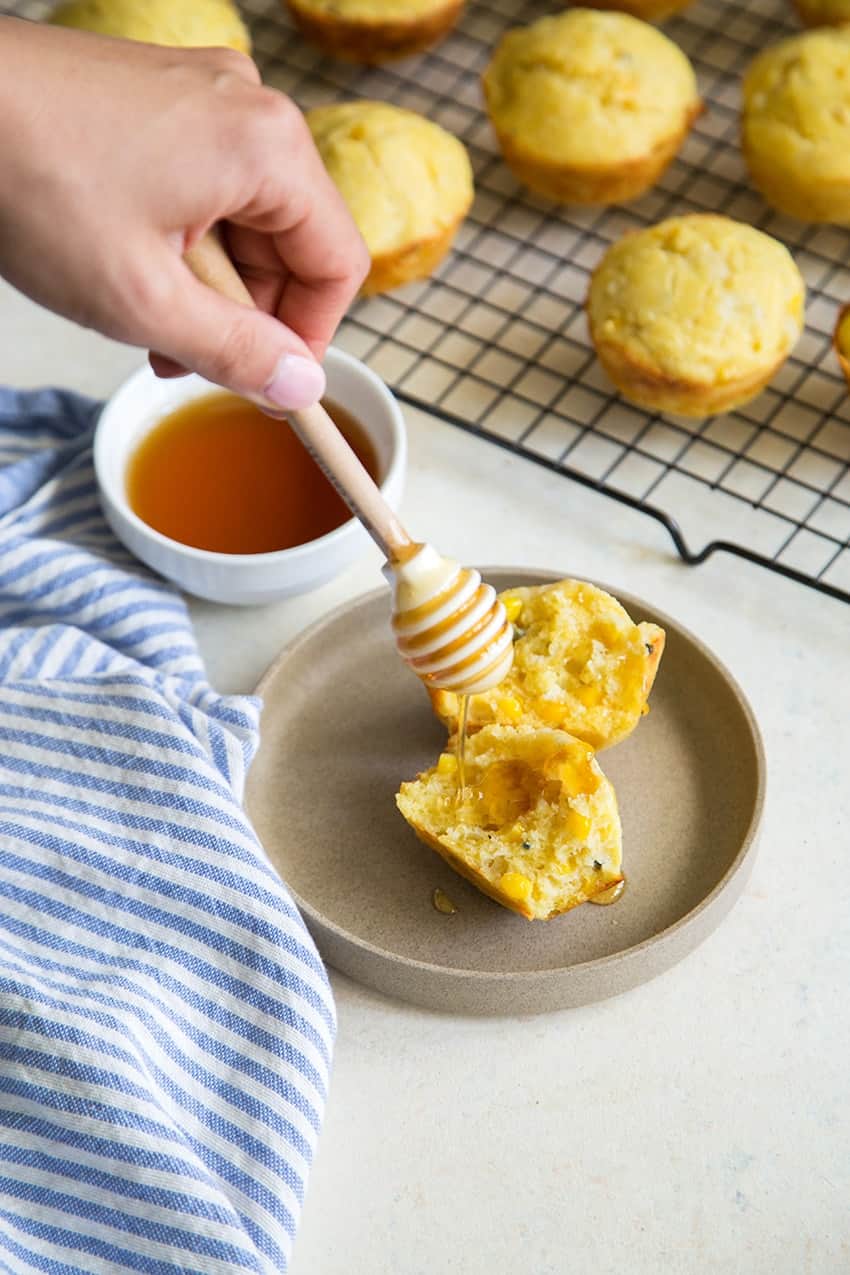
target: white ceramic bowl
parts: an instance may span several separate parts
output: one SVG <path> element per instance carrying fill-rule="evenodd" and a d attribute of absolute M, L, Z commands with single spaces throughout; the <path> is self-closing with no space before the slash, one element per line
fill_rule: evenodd
<path fill-rule="evenodd" d="M 162 418 L 186 403 L 220 388 L 195 375 L 169 380 L 158 379 L 146 365 L 130 377 L 108 401 L 98 421 L 94 439 L 94 465 L 105 517 L 118 538 L 140 560 L 188 592 L 213 601 L 239 605 L 263 603 L 314 589 L 339 574 L 363 552 L 369 536 L 355 518 L 312 542 L 275 552 L 259 554 L 225 554 L 184 545 L 152 529 L 128 505 L 125 480 L 129 458 L 145 434 Z M 404 421 L 397 401 L 379 377 L 357 359 L 331 347 L 324 360 L 328 397 L 346 408 L 364 429 L 375 448 L 382 493 L 394 509 L 402 497 L 407 448 Z"/>

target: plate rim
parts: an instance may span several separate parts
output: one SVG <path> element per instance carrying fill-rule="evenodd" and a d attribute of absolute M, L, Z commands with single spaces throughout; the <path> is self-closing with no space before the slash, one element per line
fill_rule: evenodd
<path fill-rule="evenodd" d="M 723 661 L 690 629 L 644 599 L 593 580 L 547 569 L 497 564 L 478 568 L 485 580 L 494 573 L 531 575 L 541 583 L 553 583 L 563 579 L 573 579 L 606 590 L 629 611 L 630 606 L 649 611 L 660 626 L 670 626 L 685 637 L 729 686 L 747 724 L 756 762 L 756 784 L 750 818 L 735 857 L 717 883 L 696 905 L 663 930 L 619 951 L 588 960 L 545 969 L 508 971 L 490 971 L 440 965 L 399 954 L 344 929 L 303 898 L 284 878 L 284 882 L 295 904 L 313 924 L 365 954 L 424 975 L 432 975 L 467 982 L 498 983 L 512 986 L 571 975 L 592 975 L 594 971 L 636 960 L 645 950 L 674 941 L 680 933 L 697 925 L 700 918 L 715 905 L 751 858 L 763 815 L 767 782 L 766 756 L 761 731 L 748 697 Z M 262 697 L 281 666 L 318 632 L 344 614 L 368 605 L 389 592 L 385 585 L 342 601 L 295 635 L 279 651 L 259 679 L 252 694 Z"/>

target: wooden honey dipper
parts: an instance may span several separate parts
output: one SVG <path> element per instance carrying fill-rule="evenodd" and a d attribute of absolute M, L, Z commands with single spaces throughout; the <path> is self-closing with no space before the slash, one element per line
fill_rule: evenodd
<path fill-rule="evenodd" d="M 285 414 L 305 448 L 387 558 L 383 570 L 394 595 L 392 625 L 399 654 L 426 684 L 462 695 L 477 693 L 497 685 L 507 674 L 513 661 L 513 632 L 504 607 L 491 586 L 482 582 L 480 573 L 441 556 L 430 544 L 414 542 L 390 508 L 377 486 L 321 403 Z M 255 302 L 216 234 L 211 231 L 187 252 L 184 259 L 200 281 L 236 303 L 253 306 Z"/>

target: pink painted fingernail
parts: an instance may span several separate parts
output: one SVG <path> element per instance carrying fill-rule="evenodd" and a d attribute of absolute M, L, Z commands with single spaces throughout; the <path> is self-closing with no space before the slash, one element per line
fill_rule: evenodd
<path fill-rule="evenodd" d="M 264 389 L 264 396 L 272 404 L 286 410 L 295 410 L 305 408 L 317 402 L 325 392 L 326 384 L 325 375 L 320 365 L 312 359 L 295 355 L 285 355 L 278 363 L 273 376 Z"/>

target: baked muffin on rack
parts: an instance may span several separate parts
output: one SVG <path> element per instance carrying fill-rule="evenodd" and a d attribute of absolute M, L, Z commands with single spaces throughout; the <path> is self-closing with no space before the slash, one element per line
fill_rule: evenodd
<path fill-rule="evenodd" d="M 324 163 L 342 195 L 369 249 L 372 267 L 361 291 L 366 295 L 385 291 L 407 282 L 427 277 L 444 257 L 474 198 L 472 169 L 465 148 L 457 138 L 416 113 L 380 102 L 359 101 L 318 107 L 307 112 L 306 119 Z"/>
<path fill-rule="evenodd" d="M 822 28 L 791 37 L 759 54 L 748 69 L 743 86 L 742 146 L 751 177 L 768 202 L 782 212 L 804 221 L 850 225 L 850 25 Z"/>
<path fill-rule="evenodd" d="M 841 367 L 850 388 L 850 303 L 841 309 L 835 327 L 833 345 Z"/>
<path fill-rule="evenodd" d="M 546 728 L 522 730 L 491 724 L 467 740 L 465 755 L 465 787 L 458 792 L 457 761 L 451 749 L 443 753 L 434 767 L 400 786 L 396 799 L 399 810 L 421 840 L 440 854 L 450 866 L 502 905 L 532 920 L 553 918 L 621 882 L 622 844 L 621 829 L 614 789 L 603 774 L 589 746 L 565 732 Z"/>
<path fill-rule="evenodd" d="M 357 63 L 374 64 L 411 55 L 433 46 L 454 26 L 464 7 L 464 0 L 286 0 L 291 15 L 304 36 L 332 56 Z"/>
<path fill-rule="evenodd" d="M 586 581 L 567 579 L 551 584 L 512 588 L 499 595 L 514 629 L 514 660 L 509 674 L 495 689 L 469 697 L 467 728 L 469 735 L 492 723 L 530 728 L 553 727 L 566 731 L 600 750 L 630 735 L 644 713 L 665 645 L 665 632 L 654 623 L 634 623 L 622 605 L 606 591 Z M 452 692 L 430 689 L 429 693 L 434 711 L 452 735 L 458 730 L 458 696 Z"/>
<path fill-rule="evenodd" d="M 607 10 L 615 10 L 627 13 L 635 17 L 652 22 L 661 21 L 683 10 L 691 4 L 693 0 L 586 0 L 586 7 Z"/>
<path fill-rule="evenodd" d="M 85 30 L 104 35 L 170 46 L 185 47 L 226 46 L 247 54 L 251 49 L 250 36 L 235 6 L 228 0 L 195 0 L 191 3 L 176 3 L 172 0 L 71 0 L 55 8 L 48 20 L 53 24 Z"/>
<path fill-rule="evenodd" d="M 627 14 L 576 8 L 509 31 L 500 42 L 482 78 L 487 108 L 505 160 L 519 181 L 540 194 L 564 203 L 609 204 L 636 198 L 652 186 L 676 154 L 701 107 L 694 70 L 684 53 L 657 29 Z"/>
<path fill-rule="evenodd" d="M 608 249 L 592 276 L 587 303 L 590 335 L 605 370 L 625 397 L 644 407 L 699 418 L 737 406 L 754 397 L 770 380 L 798 341 L 804 323 L 805 285 L 799 270 L 784 245 L 755 228 L 712 213 L 675 217 L 625 236 Z"/>
<path fill-rule="evenodd" d="M 808 26 L 835 25 L 850 22 L 850 0 L 795 0 L 795 6 L 803 22 Z"/>

